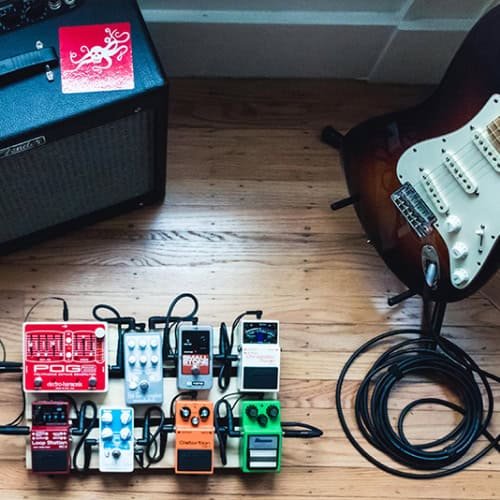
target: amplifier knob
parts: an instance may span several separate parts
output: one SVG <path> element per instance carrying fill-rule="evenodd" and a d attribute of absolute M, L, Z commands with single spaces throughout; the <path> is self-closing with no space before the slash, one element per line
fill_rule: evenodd
<path fill-rule="evenodd" d="M 55 11 L 59 10 L 62 6 L 62 0 L 48 0 L 48 5 L 49 9 Z"/>

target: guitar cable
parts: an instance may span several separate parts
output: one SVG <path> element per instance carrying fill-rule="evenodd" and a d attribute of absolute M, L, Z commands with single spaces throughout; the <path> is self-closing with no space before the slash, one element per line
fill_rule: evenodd
<path fill-rule="evenodd" d="M 500 435 L 495 437 L 488 430 L 494 410 L 494 398 L 490 381 L 500 382 L 500 377 L 481 369 L 467 353 L 451 341 L 434 333 L 430 334 L 419 329 L 400 329 L 384 333 L 365 343 L 352 354 L 340 373 L 336 389 L 336 405 L 341 426 L 348 440 L 359 453 L 372 464 L 384 471 L 400 477 L 414 479 L 431 479 L 445 477 L 463 470 L 475 463 L 492 450 L 500 451 Z M 354 412 L 357 426 L 368 443 L 399 464 L 419 472 L 404 470 L 385 464 L 373 456 L 353 434 L 347 422 L 342 401 L 342 392 L 346 376 L 354 362 L 379 344 L 398 337 L 417 336 L 417 338 L 406 338 L 390 348 L 377 359 L 362 381 L 355 398 Z M 414 408 L 429 404 L 445 407 L 463 416 L 455 428 L 441 438 L 420 444 L 412 444 L 405 431 L 405 419 Z M 400 412 L 395 429 L 391 423 L 389 415 L 389 401 L 392 391 L 406 377 L 418 375 L 443 384 L 456 395 L 461 404 L 434 397 L 421 398 L 407 404 Z M 472 457 L 467 457 L 467 453 L 482 434 L 489 443 Z"/>

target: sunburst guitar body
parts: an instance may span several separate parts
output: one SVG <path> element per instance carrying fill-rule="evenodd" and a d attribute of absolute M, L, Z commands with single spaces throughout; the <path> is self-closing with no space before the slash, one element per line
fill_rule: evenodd
<path fill-rule="evenodd" d="M 422 104 L 412 109 L 372 119 L 353 128 L 341 141 L 340 148 L 348 187 L 360 220 L 369 238 L 390 269 L 415 293 L 426 294 L 432 301 L 449 302 L 460 300 L 475 292 L 497 271 L 500 257 L 500 7 L 496 7 L 480 20 L 467 37 L 437 90 Z"/>

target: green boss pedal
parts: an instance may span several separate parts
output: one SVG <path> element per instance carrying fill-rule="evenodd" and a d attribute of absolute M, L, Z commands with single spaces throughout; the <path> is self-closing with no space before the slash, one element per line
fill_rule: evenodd
<path fill-rule="evenodd" d="M 242 471 L 246 473 L 259 472 L 279 472 L 281 464 L 282 440 L 281 413 L 280 402 L 275 400 L 243 401 L 240 406 L 241 437 L 240 448 L 240 463 Z"/>

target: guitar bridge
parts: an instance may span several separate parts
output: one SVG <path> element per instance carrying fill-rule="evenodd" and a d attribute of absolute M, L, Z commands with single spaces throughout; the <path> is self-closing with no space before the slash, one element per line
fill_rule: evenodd
<path fill-rule="evenodd" d="M 437 218 L 410 183 L 406 182 L 405 184 L 391 195 L 391 199 L 410 226 L 420 238 L 424 238 L 431 232 L 433 223 L 436 222 Z"/>

